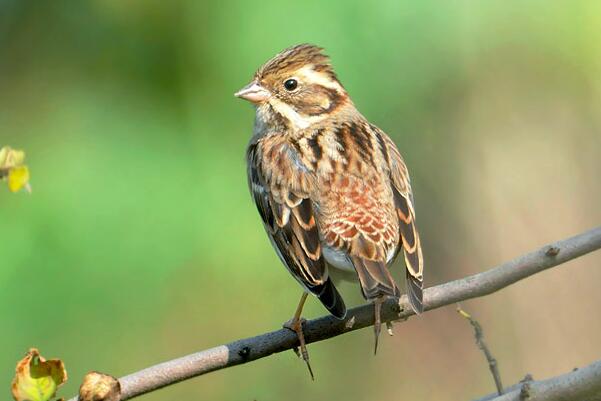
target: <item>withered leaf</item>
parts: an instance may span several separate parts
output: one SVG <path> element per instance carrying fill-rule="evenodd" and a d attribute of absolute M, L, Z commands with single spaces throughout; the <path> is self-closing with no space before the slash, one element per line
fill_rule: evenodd
<path fill-rule="evenodd" d="M 31 348 L 24 358 L 17 363 L 15 376 L 13 380 L 11 388 L 13 397 L 17 401 L 47 401 L 54 397 L 58 388 L 67 380 L 67 374 L 63 362 L 59 359 L 55 359 L 47 360 L 40 355 L 37 349 Z"/>

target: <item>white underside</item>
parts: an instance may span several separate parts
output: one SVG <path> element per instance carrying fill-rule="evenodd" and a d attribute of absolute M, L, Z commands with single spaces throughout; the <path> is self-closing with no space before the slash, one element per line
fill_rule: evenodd
<path fill-rule="evenodd" d="M 336 284 L 342 281 L 351 282 L 357 281 L 358 279 L 355 269 L 349 258 L 345 252 L 328 246 L 322 242 L 322 250 L 324 258 L 333 269 L 329 268 L 329 276 L 333 279 Z M 388 264 L 393 258 L 395 253 L 393 248 L 393 250 L 389 252 L 387 260 Z"/>
<path fill-rule="evenodd" d="M 322 243 L 323 248 L 323 255 L 327 262 L 332 266 L 338 269 L 349 272 L 355 272 L 354 267 L 351 262 L 346 253 L 340 250 L 335 249 L 328 246 Z"/>
<path fill-rule="evenodd" d="M 349 258 L 345 252 L 334 248 L 330 247 L 322 242 L 323 255 L 328 263 L 337 269 L 354 272 L 355 270 Z M 390 263 L 394 256 L 397 250 L 393 249 L 388 252 L 387 259 L 387 263 Z"/>
<path fill-rule="evenodd" d="M 343 282 L 354 282 L 358 281 L 358 277 L 353 266 L 345 252 L 330 247 L 322 243 L 323 256 L 329 265 L 328 275 L 334 282 L 336 284 Z"/>

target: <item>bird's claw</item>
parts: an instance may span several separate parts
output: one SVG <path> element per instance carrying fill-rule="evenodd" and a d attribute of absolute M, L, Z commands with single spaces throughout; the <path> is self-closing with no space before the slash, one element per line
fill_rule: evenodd
<path fill-rule="evenodd" d="M 295 332 L 298 338 L 300 347 L 295 346 L 293 350 L 298 357 L 303 359 L 306 364 L 310 374 L 312 380 L 314 380 L 314 376 L 309 360 L 309 356 L 305 341 L 302 324 L 306 322 L 306 319 L 302 318 L 296 319 L 293 318 L 283 324 L 283 327 Z"/>
<path fill-rule="evenodd" d="M 306 319 L 302 317 L 298 318 L 300 319 L 295 319 L 293 318 L 284 323 L 283 323 L 282 327 L 290 330 L 296 333 L 297 331 L 297 326 L 300 326 L 306 322 Z"/>

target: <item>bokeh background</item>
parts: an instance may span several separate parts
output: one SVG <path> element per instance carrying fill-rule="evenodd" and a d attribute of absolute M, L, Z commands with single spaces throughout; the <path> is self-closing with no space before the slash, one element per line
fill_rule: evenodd
<path fill-rule="evenodd" d="M 596 1 L 473 1 L 290 2 L 111 0 L 41 2 L 4 0 L 0 2 L 0 144 L 27 150 L 34 194 L 12 194 L 0 187 L 0 393 L 7 399 L 14 365 L 31 345 L 39 347 L 45 356 L 63 358 L 71 378 L 60 394 L 72 396 L 86 371 L 97 370 L 120 376 L 158 362 L 277 328 L 292 315 L 300 292 L 271 249 L 246 188 L 244 150 L 252 129 L 253 107 L 232 96 L 264 61 L 291 44 L 310 42 L 324 46 L 360 111 L 394 137 L 410 167 L 426 261 L 426 284 L 433 285 L 480 271 L 549 242 L 601 225 L 601 3 Z M 475 346 L 471 327 L 449 306 L 397 326 L 395 337 L 384 336 L 378 356 L 372 356 L 372 330 L 364 330 L 309 346 L 317 380 L 312 383 L 301 361 L 289 352 L 182 383 L 143 397 L 149 401 L 189 399 L 208 400 L 299 400 L 335 398 L 349 400 L 468 400 L 495 390 L 482 353 Z M 485 298 L 467 302 L 462 306 L 480 320 L 506 385 L 530 373 L 542 379 L 600 359 L 601 256 L 598 252 L 544 273 Z M 347 284 L 342 289 L 349 305 L 362 303 L 358 288 Z M 312 300 L 304 315 L 315 318 L 325 311 Z"/>

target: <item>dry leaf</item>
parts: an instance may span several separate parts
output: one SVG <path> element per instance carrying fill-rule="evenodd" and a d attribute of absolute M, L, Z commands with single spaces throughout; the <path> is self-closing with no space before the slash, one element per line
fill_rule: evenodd
<path fill-rule="evenodd" d="M 13 149 L 5 145 L 0 151 L 0 168 L 9 168 L 14 167 L 20 165 L 24 163 L 25 155 L 24 151 Z"/>
<path fill-rule="evenodd" d="M 115 377 L 98 372 L 92 371 L 85 376 L 79 390 L 79 401 L 119 401 L 121 396 L 121 390 L 119 381 Z"/>
<path fill-rule="evenodd" d="M 31 188 L 29 182 L 30 174 L 27 166 L 23 164 L 25 159 L 25 153 L 22 151 L 13 149 L 9 147 L 3 147 L 0 151 L 0 179 L 7 179 L 10 192 L 16 192 L 24 188 L 29 192 L 31 192 Z"/>
<path fill-rule="evenodd" d="M 38 349 L 32 348 L 22 360 L 17 363 L 15 376 L 13 380 L 11 389 L 13 396 L 16 401 L 47 401 L 54 397 L 57 389 L 67 380 L 67 374 L 63 362 L 59 359 L 55 359 L 47 360 L 40 355 Z"/>

